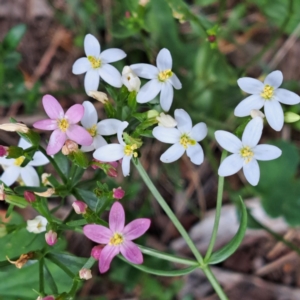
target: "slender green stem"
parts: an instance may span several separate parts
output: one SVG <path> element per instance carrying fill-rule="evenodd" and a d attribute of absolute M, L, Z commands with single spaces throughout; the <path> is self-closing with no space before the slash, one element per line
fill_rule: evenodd
<path fill-rule="evenodd" d="M 182 225 L 161 195 L 152 182 L 147 173 L 139 161 L 140 160 L 135 160 L 134 163 L 137 169 L 145 183 L 162 208 L 168 216 L 182 236 L 191 250 L 195 257 L 201 266 L 203 263 L 203 259 L 201 255 L 195 245 Z"/>
<path fill-rule="evenodd" d="M 214 225 L 213 230 L 208 248 L 206 255 L 204 260 L 207 261 L 210 257 L 212 253 L 215 242 L 216 241 L 219 224 L 221 212 L 222 203 L 224 184 L 224 177 L 220 176 L 219 175 L 218 188 L 217 201 L 216 208 L 216 212 Z M 221 162 L 224 160 L 227 155 L 227 151 L 223 151 L 221 158 Z"/>
<path fill-rule="evenodd" d="M 44 257 L 40 257 L 39 262 L 39 289 L 40 293 L 44 294 Z"/>
<path fill-rule="evenodd" d="M 49 254 L 48 253 L 47 258 L 55 264 L 60 268 L 72 279 L 73 279 L 75 275 L 62 263 L 55 257 L 53 255 Z"/>

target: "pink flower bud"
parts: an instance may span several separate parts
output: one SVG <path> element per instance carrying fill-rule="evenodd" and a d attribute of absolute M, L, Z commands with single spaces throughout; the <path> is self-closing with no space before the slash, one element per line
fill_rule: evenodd
<path fill-rule="evenodd" d="M 8 154 L 8 147 L 7 147 L 0 145 L 0 157 L 7 156 Z"/>
<path fill-rule="evenodd" d="M 131 15 L 129 11 L 126 11 L 125 14 L 125 18 L 130 18 Z"/>
<path fill-rule="evenodd" d="M 72 205 L 74 209 L 77 214 L 85 214 L 86 212 L 87 206 L 88 205 L 84 203 L 84 202 L 76 200 L 77 201 L 74 201 Z"/>
<path fill-rule="evenodd" d="M 125 191 L 120 187 L 116 188 L 118 189 L 113 189 L 113 198 L 118 199 L 122 199 L 124 197 L 125 193 Z"/>
<path fill-rule="evenodd" d="M 5 200 L 5 194 L 4 185 L 3 182 L 0 186 L 0 199 L 1 201 Z"/>
<path fill-rule="evenodd" d="M 80 279 L 83 279 L 87 280 L 91 278 L 92 278 L 91 270 L 89 269 L 84 268 L 79 271 L 79 275 Z"/>
<path fill-rule="evenodd" d="M 47 296 L 43 298 L 41 299 L 43 300 L 55 300 L 55 297 L 53 296 Z"/>
<path fill-rule="evenodd" d="M 92 248 L 91 255 L 95 260 L 99 260 L 101 252 L 102 252 L 103 247 L 102 245 L 99 245 L 95 246 Z"/>
<path fill-rule="evenodd" d="M 57 233 L 51 230 L 45 234 L 45 239 L 48 245 L 53 246 L 55 243 L 56 245 L 57 239 Z"/>
<path fill-rule="evenodd" d="M 24 197 L 27 202 L 32 203 L 30 202 L 34 202 L 36 201 L 36 197 L 34 193 L 30 191 L 24 191 Z"/>

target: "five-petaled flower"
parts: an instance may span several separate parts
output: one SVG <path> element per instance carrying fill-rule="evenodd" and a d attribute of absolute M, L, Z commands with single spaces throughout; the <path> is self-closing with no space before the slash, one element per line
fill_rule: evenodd
<path fill-rule="evenodd" d="M 169 111 L 172 104 L 173 98 L 173 87 L 176 89 L 181 89 L 182 85 L 178 78 L 172 71 L 172 58 L 169 50 L 163 48 L 158 54 L 156 61 L 158 67 L 148 64 L 140 63 L 131 65 L 130 67 L 136 75 L 142 78 L 150 79 L 150 81 L 143 86 L 140 90 L 137 95 L 137 103 L 145 103 L 150 101 L 156 97 L 160 91 L 160 105 L 164 111 Z"/>
<path fill-rule="evenodd" d="M 144 218 L 136 219 L 125 226 L 125 213 L 123 207 L 119 202 L 115 202 L 111 208 L 109 216 L 109 228 L 99 225 L 84 225 L 83 231 L 86 237 L 95 242 L 101 244 L 107 244 L 102 250 L 99 259 L 99 269 L 101 274 L 107 271 L 113 258 L 120 253 L 130 262 L 136 264 L 143 264 L 143 257 L 141 252 L 137 245 L 131 242 L 145 233 L 150 226 L 151 220 Z"/>
<path fill-rule="evenodd" d="M 223 148 L 233 154 L 223 160 L 219 168 L 218 173 L 221 176 L 229 176 L 235 174 L 242 168 L 245 176 L 249 183 L 254 186 L 258 184 L 260 173 L 259 166 L 257 160 L 261 160 L 266 161 L 276 159 L 281 155 L 282 151 L 276 146 L 263 144 L 261 145 L 257 145 L 261 137 L 263 128 L 263 121 L 261 117 L 255 117 L 246 126 L 242 136 L 242 140 L 241 140 L 231 133 L 220 130 L 215 132 L 216 139 Z"/>
<path fill-rule="evenodd" d="M 45 95 L 42 100 L 45 111 L 49 118 L 44 120 L 38 121 L 33 124 L 33 127 L 44 130 L 54 130 L 50 137 L 50 139 L 47 148 L 47 155 L 53 155 L 60 151 L 64 144 L 67 139 L 72 140 L 79 144 L 84 146 L 88 146 L 92 144 L 93 140 L 90 134 L 82 127 L 76 124 L 81 120 L 84 114 L 84 107 L 80 104 L 76 104 L 72 106 L 64 113 L 63 109 L 57 100 L 53 96 L 49 95 Z"/>
<path fill-rule="evenodd" d="M 48 223 L 47 219 L 45 217 L 38 215 L 40 216 L 36 216 L 33 220 L 27 220 L 27 228 L 26 226 L 27 231 L 38 234 L 39 233 L 46 231 L 46 227 Z"/>
<path fill-rule="evenodd" d="M 269 124 L 274 130 L 279 131 L 282 129 L 284 122 L 284 116 L 282 108 L 280 103 L 291 105 L 298 104 L 300 101 L 300 97 L 296 94 L 292 92 L 285 89 L 279 88 L 283 80 L 283 76 L 281 71 L 274 71 L 265 78 L 264 83 L 256 79 L 246 77 L 238 79 L 238 84 L 241 89 L 246 92 L 252 95 L 243 100 L 234 110 L 234 114 L 239 117 L 244 117 L 250 115 L 251 110 L 264 108 L 264 112 L 267 120 Z"/>
<path fill-rule="evenodd" d="M 126 57 L 126 54 L 123 50 L 114 48 L 106 50 L 101 53 L 101 48 L 99 43 L 97 39 L 91 34 L 86 34 L 84 41 L 84 48 L 86 56 L 81 58 L 77 59 L 73 65 L 72 72 L 76 75 L 86 73 L 84 81 L 84 86 L 87 94 L 91 91 L 96 91 L 98 88 L 100 80 L 100 77 L 106 82 L 111 85 L 118 88 L 122 86 L 121 75 L 119 71 L 114 67 L 109 64 L 113 62 L 118 61 Z"/>
<path fill-rule="evenodd" d="M 153 129 L 153 136 L 160 141 L 165 143 L 174 144 L 160 156 L 160 160 L 165 163 L 171 163 L 175 161 L 181 157 L 186 151 L 187 155 L 191 160 L 195 164 L 199 165 L 203 162 L 204 158 L 203 150 L 198 142 L 202 140 L 206 137 L 207 133 L 207 127 L 205 123 L 201 122 L 192 127 L 192 121 L 190 117 L 185 110 L 181 109 L 175 109 L 175 119 L 177 124 L 177 128 L 169 128 L 158 126 Z"/>

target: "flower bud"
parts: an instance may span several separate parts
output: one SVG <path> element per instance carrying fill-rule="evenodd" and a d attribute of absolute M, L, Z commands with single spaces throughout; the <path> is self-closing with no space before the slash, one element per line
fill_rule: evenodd
<path fill-rule="evenodd" d="M 260 110 L 254 109 L 252 110 L 251 110 L 250 114 L 252 118 L 259 117 L 263 119 L 265 117 L 264 112 L 263 114 Z"/>
<path fill-rule="evenodd" d="M 24 191 L 24 197 L 27 202 L 31 203 L 36 201 L 36 198 L 34 193 L 30 191 Z"/>
<path fill-rule="evenodd" d="M 45 234 L 45 239 L 48 245 L 53 246 L 55 243 L 56 245 L 57 239 L 57 233 L 51 230 Z"/>
<path fill-rule="evenodd" d="M 81 201 L 75 200 L 77 201 L 74 201 L 72 205 L 74 209 L 77 214 L 85 214 L 88 206 L 87 205 L 87 204 Z"/>
<path fill-rule="evenodd" d="M 129 66 L 125 66 L 122 71 L 122 79 L 121 77 L 122 82 L 127 88 L 129 92 L 135 91 L 138 92 L 140 88 L 141 82 L 139 78 L 132 70 Z"/>
<path fill-rule="evenodd" d="M 0 201 L 6 200 L 5 199 L 5 194 L 4 185 L 3 182 L 0 186 Z"/>
<path fill-rule="evenodd" d="M 65 155 L 69 155 L 69 154 L 77 151 L 78 149 L 78 144 L 75 142 L 69 139 L 67 139 L 63 147 L 62 148 L 62 153 Z"/>
<path fill-rule="evenodd" d="M 216 36 L 214 35 L 209 35 L 208 37 L 208 41 L 211 43 L 215 42 L 216 40 Z"/>
<path fill-rule="evenodd" d="M 36 192 L 33 193 L 37 195 L 43 197 L 44 197 L 46 198 L 51 196 L 55 193 L 55 189 L 53 188 L 49 188 L 44 192 L 40 192 L 42 193 Z"/>
<path fill-rule="evenodd" d="M 5 130 L 3 131 L 15 132 L 28 133 L 29 129 L 25 124 L 19 123 L 5 123 L 0 125 L 0 129 Z"/>
<path fill-rule="evenodd" d="M 284 115 L 284 121 L 287 123 L 292 123 L 296 122 L 300 120 L 300 116 L 298 114 L 291 112 L 286 112 Z"/>
<path fill-rule="evenodd" d="M 145 6 L 149 3 L 150 0 L 139 0 L 139 5 L 144 7 Z"/>
<path fill-rule="evenodd" d="M 162 112 L 160 115 L 161 116 L 156 117 L 156 118 L 158 121 L 159 122 L 158 125 L 163 127 L 170 128 L 174 128 L 177 124 L 176 120 L 172 117 L 171 116 L 166 114 Z"/>
<path fill-rule="evenodd" d="M 99 101 L 104 104 L 108 101 L 108 99 L 107 94 L 103 93 L 104 92 L 94 91 L 90 91 L 89 90 L 88 95 L 91 97 Z"/>
<path fill-rule="evenodd" d="M 0 145 L 0 157 L 7 156 L 8 154 L 8 150 L 9 148 L 5 146 Z"/>
<path fill-rule="evenodd" d="M 43 297 L 39 296 L 36 300 L 55 300 L 55 297 L 51 295 L 49 296 Z"/>
<path fill-rule="evenodd" d="M 79 275 L 80 279 L 84 279 L 87 280 L 92 278 L 91 270 L 89 269 L 83 268 L 79 271 Z"/>
<path fill-rule="evenodd" d="M 147 119 L 154 118 L 154 117 L 158 117 L 159 116 L 159 112 L 155 110 L 149 110 L 147 113 Z"/>
<path fill-rule="evenodd" d="M 125 191 L 120 187 L 119 186 L 116 190 L 114 187 L 113 192 L 113 198 L 117 199 L 119 200 L 123 198 L 125 194 Z"/>
<path fill-rule="evenodd" d="M 39 233 L 46 231 L 46 227 L 48 222 L 46 218 L 42 216 L 37 216 L 32 220 L 28 220 L 27 222 L 27 226 L 26 228 L 29 232 L 36 233 L 36 234 Z"/>
<path fill-rule="evenodd" d="M 103 247 L 102 245 L 96 245 L 98 246 L 94 246 L 91 251 L 91 255 L 95 260 L 99 260 Z"/>

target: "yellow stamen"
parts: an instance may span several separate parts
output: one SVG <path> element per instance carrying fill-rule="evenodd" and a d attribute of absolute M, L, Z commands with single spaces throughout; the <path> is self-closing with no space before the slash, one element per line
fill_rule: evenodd
<path fill-rule="evenodd" d="M 254 155 L 254 154 L 250 147 L 248 146 L 243 147 L 240 151 L 240 155 L 245 159 L 245 163 L 249 163 L 252 159 Z"/>
<path fill-rule="evenodd" d="M 110 240 L 109 245 L 113 245 L 115 246 L 120 244 L 123 243 L 124 240 L 122 235 L 119 233 L 114 233 L 113 237 Z"/>
<path fill-rule="evenodd" d="M 159 72 L 158 76 L 158 80 L 162 82 L 164 82 L 174 74 L 172 73 L 171 69 L 168 69 L 160 72 Z"/>
<path fill-rule="evenodd" d="M 59 128 L 62 132 L 66 132 L 67 128 L 68 130 L 69 124 L 69 123 L 67 119 L 63 118 L 64 119 L 58 120 L 58 126 Z"/>
<path fill-rule="evenodd" d="M 92 68 L 95 69 L 99 68 L 101 65 L 101 60 L 96 58 L 93 56 L 87 56 L 88 59 L 91 64 Z"/>
<path fill-rule="evenodd" d="M 261 94 L 261 97 L 266 100 L 270 100 L 273 97 L 274 93 L 274 87 L 273 87 L 269 85 L 265 85 L 263 90 Z"/>
<path fill-rule="evenodd" d="M 87 129 L 88 133 L 89 132 L 92 137 L 95 137 L 97 134 L 97 125 L 93 125 L 92 127 Z"/>
<path fill-rule="evenodd" d="M 196 144 L 196 141 L 190 138 L 187 134 L 183 134 L 180 139 L 180 141 L 179 141 L 182 146 L 186 149 L 187 149 L 189 145 L 193 145 L 192 146 Z"/>
<path fill-rule="evenodd" d="M 14 164 L 14 165 L 19 166 L 21 166 L 25 159 L 25 156 L 20 156 L 19 158 L 15 159 Z"/>
<path fill-rule="evenodd" d="M 133 150 L 136 150 L 138 148 L 136 144 L 132 144 L 134 145 L 126 145 L 124 149 L 125 156 L 126 155 L 128 156 L 133 155 L 135 157 L 139 156 L 137 155 L 139 154 L 135 151 Z"/>

